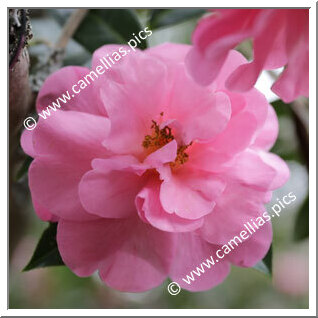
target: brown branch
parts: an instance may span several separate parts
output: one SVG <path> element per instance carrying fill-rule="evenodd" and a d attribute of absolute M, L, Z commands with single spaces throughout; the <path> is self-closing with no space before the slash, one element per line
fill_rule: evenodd
<path fill-rule="evenodd" d="M 28 222 L 28 216 L 25 210 L 26 200 L 25 191 L 21 190 L 22 185 L 16 182 L 14 178 L 19 166 L 24 159 L 20 152 L 19 132 L 21 129 L 23 120 L 27 112 L 27 109 L 31 94 L 29 82 L 29 55 L 26 47 L 27 41 L 31 38 L 31 34 L 27 11 L 22 9 L 10 9 L 9 14 L 9 54 L 10 58 L 9 63 L 9 255 L 11 256 L 13 251 L 22 237 Z"/>
<path fill-rule="evenodd" d="M 78 9 L 73 12 L 72 13 L 66 23 L 58 40 L 55 46 L 55 49 L 60 49 L 64 50 L 65 49 L 68 42 L 72 37 L 82 21 L 85 17 L 89 10 L 87 9 Z"/>
<path fill-rule="evenodd" d="M 73 11 L 63 28 L 60 35 L 58 40 L 51 50 L 51 51 L 45 62 L 41 65 L 38 66 L 38 69 L 35 75 L 31 77 L 32 89 L 36 94 L 40 88 L 47 77 L 52 73 L 58 70 L 62 65 L 63 60 L 66 47 L 69 41 L 72 37 L 79 26 L 88 12 L 88 9 L 78 9 Z"/>

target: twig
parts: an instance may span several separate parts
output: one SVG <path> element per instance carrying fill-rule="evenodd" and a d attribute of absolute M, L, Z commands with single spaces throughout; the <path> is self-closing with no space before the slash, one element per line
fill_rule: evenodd
<path fill-rule="evenodd" d="M 52 73 L 57 70 L 62 66 L 65 50 L 67 45 L 69 41 L 72 37 L 89 10 L 87 9 L 78 9 L 73 11 L 67 21 L 62 30 L 59 38 L 55 45 L 51 48 L 51 52 L 44 63 L 38 66 L 37 70 L 36 75 L 31 76 L 31 85 L 34 92 L 38 92 L 43 83 L 48 76 Z"/>
<path fill-rule="evenodd" d="M 62 30 L 62 32 L 55 46 L 55 49 L 65 49 L 67 44 L 69 40 L 73 35 L 84 18 L 88 12 L 90 10 L 86 9 L 78 9 L 73 12 L 72 13 L 66 23 Z"/>

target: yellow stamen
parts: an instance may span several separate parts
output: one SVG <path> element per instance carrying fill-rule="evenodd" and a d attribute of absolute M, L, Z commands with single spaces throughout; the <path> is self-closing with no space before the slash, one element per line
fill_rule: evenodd
<path fill-rule="evenodd" d="M 144 148 L 148 149 L 151 152 L 155 151 L 160 148 L 167 144 L 174 139 L 174 136 L 172 135 L 171 128 L 167 126 L 162 129 L 160 129 L 160 128 L 156 121 L 152 120 L 152 124 L 151 129 L 153 129 L 153 131 L 152 135 L 146 135 L 144 140 L 142 144 Z"/>
<path fill-rule="evenodd" d="M 177 155 L 175 161 L 170 163 L 171 168 L 176 168 L 188 161 L 189 157 L 189 156 L 185 151 L 192 143 L 192 141 L 189 145 L 179 146 L 177 150 Z"/>
<path fill-rule="evenodd" d="M 161 129 L 159 125 L 156 121 L 152 120 L 151 130 L 153 130 L 151 135 L 146 135 L 141 145 L 146 149 L 149 154 L 159 149 L 175 139 L 172 133 L 172 130 L 168 125 Z M 188 161 L 189 155 L 185 152 L 188 147 L 192 144 L 192 142 L 188 145 L 178 146 L 177 155 L 175 161 L 170 163 L 171 168 L 176 168 Z M 163 117 L 163 112 L 159 114 Z"/>

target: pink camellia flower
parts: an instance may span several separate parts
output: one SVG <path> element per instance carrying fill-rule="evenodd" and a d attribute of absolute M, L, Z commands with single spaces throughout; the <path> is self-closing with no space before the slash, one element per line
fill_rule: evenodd
<path fill-rule="evenodd" d="M 201 20 L 194 32 L 192 38 L 194 45 L 187 58 L 187 62 L 190 72 L 198 83 L 205 85 L 209 84 L 215 80 L 223 65 L 230 50 L 246 39 L 253 39 L 254 57 L 252 62 L 244 63 L 232 71 L 225 85 L 232 91 L 242 92 L 251 89 L 254 85 L 261 71 L 275 69 L 285 65 L 285 69 L 272 87 L 273 92 L 280 96 L 284 102 L 289 103 L 301 95 L 308 97 L 309 93 L 309 9 L 216 9 L 213 14 Z"/>
<path fill-rule="evenodd" d="M 22 148 L 34 158 L 29 171 L 29 183 L 36 213 L 44 220 L 58 221 L 57 240 L 60 253 L 65 264 L 78 276 L 88 276 L 98 270 L 101 278 L 108 286 L 122 291 L 137 292 L 148 290 L 161 284 L 168 276 L 185 288 L 195 291 L 208 289 L 222 282 L 229 272 L 230 264 L 246 267 L 255 265 L 267 253 L 272 237 L 270 221 L 234 251 L 189 285 L 182 278 L 242 230 L 244 222 L 261 215 L 273 189 L 279 187 L 288 179 L 289 171 L 282 159 L 267 151 L 276 140 L 278 127 L 275 113 L 262 94 L 255 89 L 243 94 L 226 91 L 224 83 L 229 73 L 247 61 L 239 52 L 231 51 L 216 79 L 208 88 L 195 83 L 186 72 L 184 60 L 191 47 L 185 45 L 165 44 L 143 51 L 137 51 L 124 57 L 101 77 L 68 102 L 66 106 L 45 120 L 40 119 L 36 130 L 23 132 Z M 64 67 L 49 77 L 44 84 L 37 99 L 38 111 L 90 72 L 86 67 Z M 117 45 L 105 45 L 93 54 L 92 70 L 100 64 L 100 58 L 119 50 Z"/>

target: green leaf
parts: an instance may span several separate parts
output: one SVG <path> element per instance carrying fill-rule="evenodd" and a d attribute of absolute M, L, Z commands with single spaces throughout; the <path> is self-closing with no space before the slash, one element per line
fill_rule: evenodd
<path fill-rule="evenodd" d="M 295 241 L 299 241 L 305 239 L 309 237 L 309 196 L 307 196 L 307 197 L 302 205 L 299 210 L 296 218 L 294 230 L 294 239 Z"/>
<path fill-rule="evenodd" d="M 78 28 L 73 37 L 73 38 L 90 52 L 94 52 L 98 48 L 107 44 L 126 44 L 130 39 L 134 39 L 133 33 L 138 36 L 138 33 L 143 29 L 138 20 L 136 13 L 130 9 L 91 9 L 86 16 Z M 141 43 L 137 43 L 140 49 L 144 49 L 148 46 L 146 40 L 141 40 Z M 66 14 L 58 16 L 58 22 L 64 24 L 67 16 Z"/>
<path fill-rule="evenodd" d="M 263 260 L 257 263 L 253 268 L 263 273 L 270 275 L 272 274 L 272 245 L 271 245 L 269 250 L 266 255 L 263 259 Z"/>
<path fill-rule="evenodd" d="M 286 104 L 281 100 L 280 99 L 271 103 L 271 104 L 274 108 L 277 115 L 279 117 L 283 115 L 291 116 L 292 112 L 290 108 L 290 104 Z"/>
<path fill-rule="evenodd" d="M 50 223 L 48 228 L 44 231 L 37 245 L 33 255 L 29 262 L 23 270 L 24 271 L 28 271 L 32 269 L 51 266 L 55 266 L 64 265 L 63 261 L 59 253 L 56 240 L 57 223 Z"/>
<path fill-rule="evenodd" d="M 164 27 L 165 27 L 183 22 L 190 19 L 197 18 L 201 17 L 205 12 L 206 14 L 206 10 L 202 9 L 195 9 L 185 8 L 183 9 L 154 9 L 152 12 L 149 23 L 150 28 L 153 29 Z"/>

